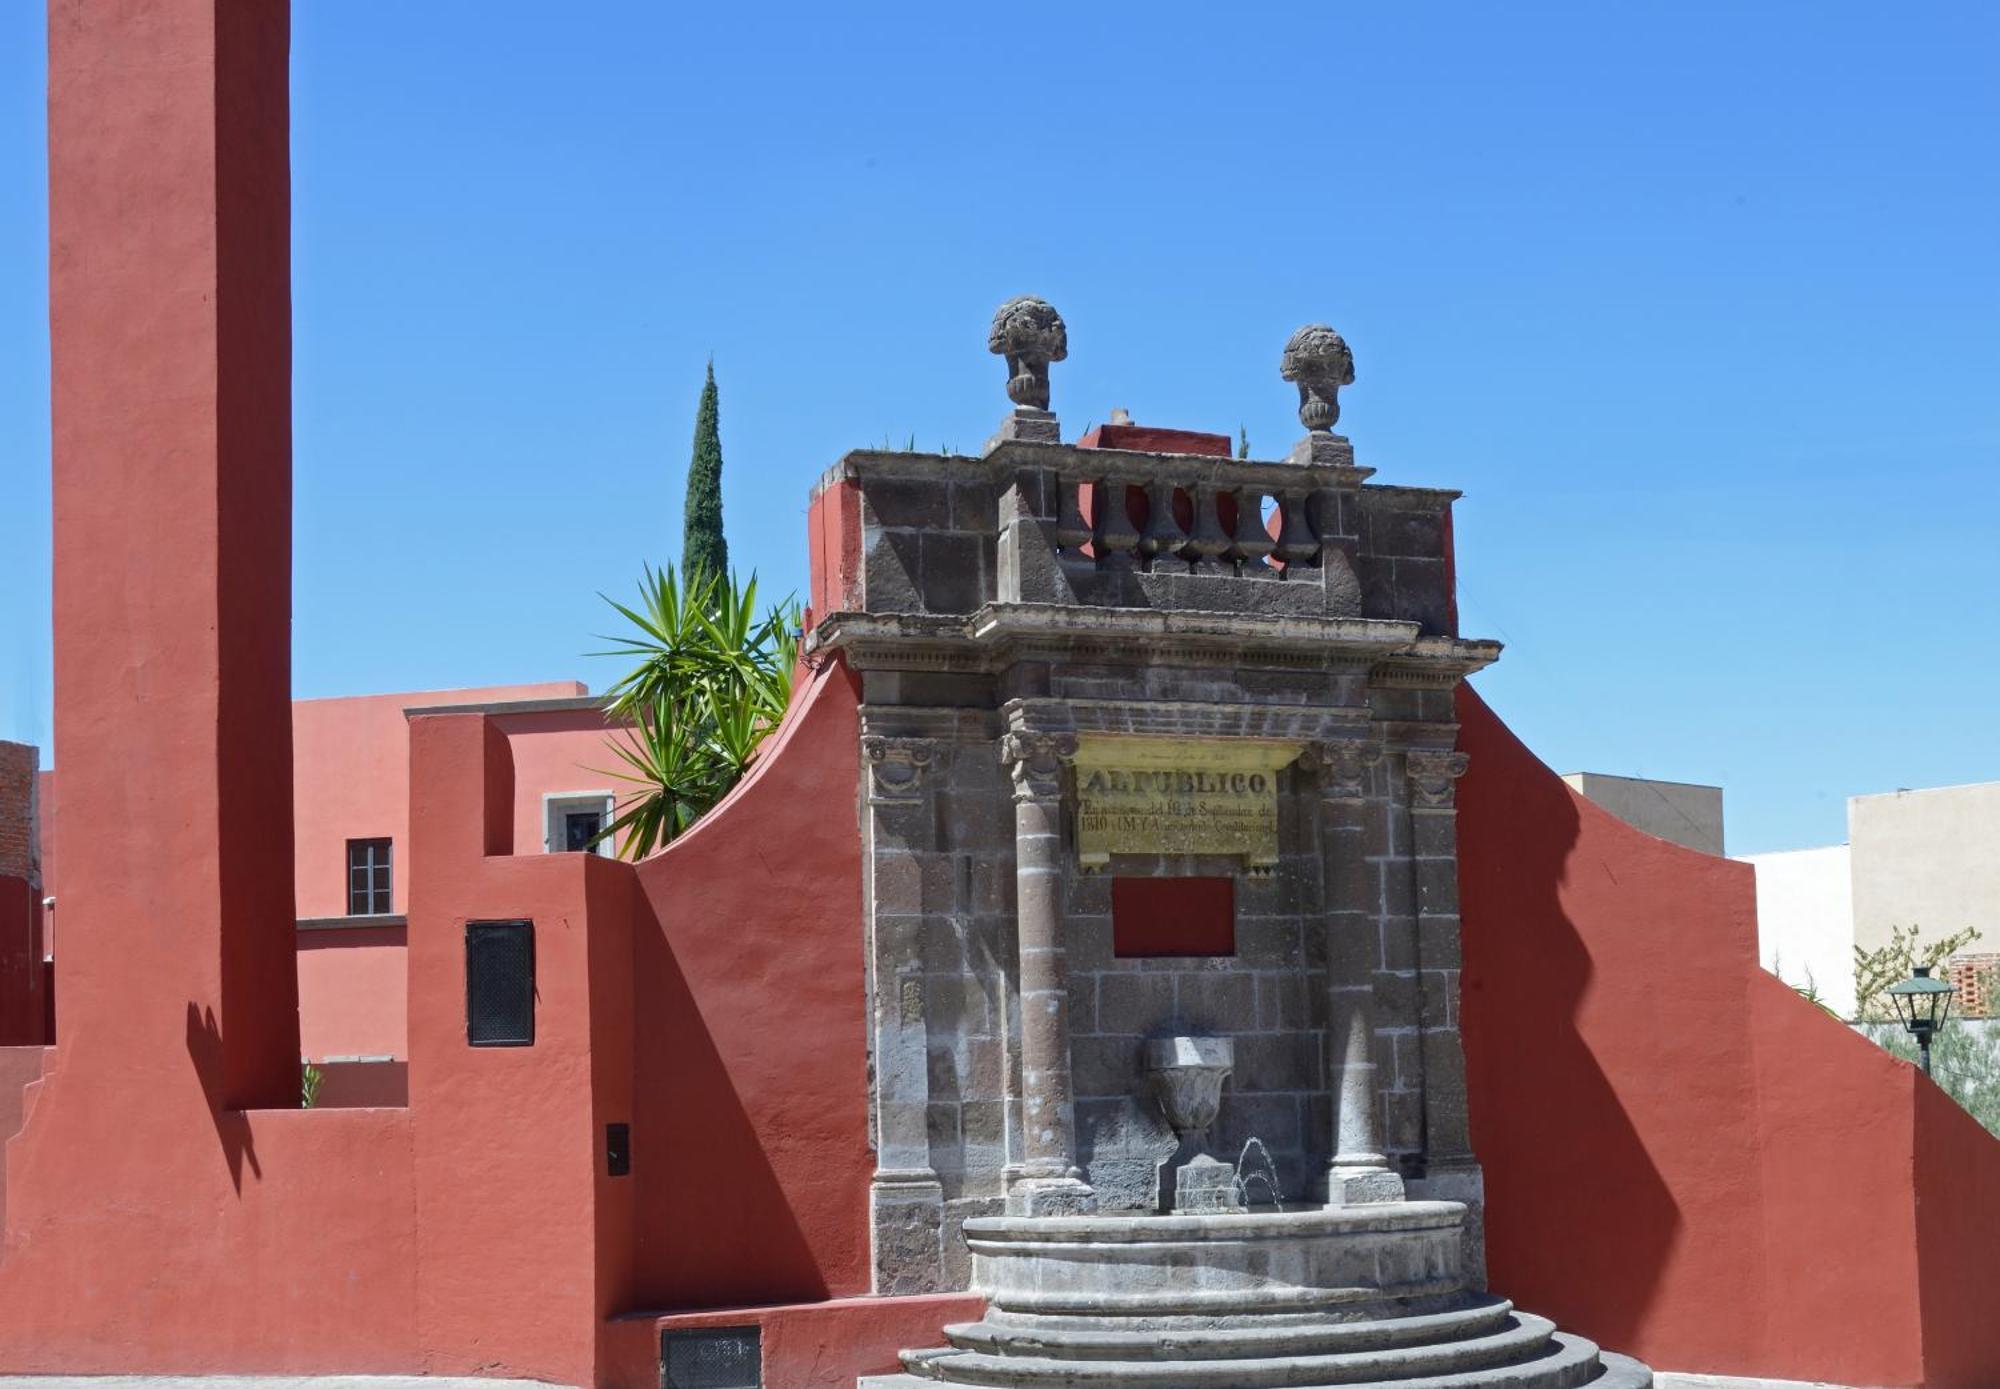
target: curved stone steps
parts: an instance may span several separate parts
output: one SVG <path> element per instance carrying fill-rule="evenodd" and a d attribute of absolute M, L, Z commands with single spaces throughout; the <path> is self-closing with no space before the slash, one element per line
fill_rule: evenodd
<path fill-rule="evenodd" d="M 1598 1352 L 1592 1343 L 1557 1337 L 1552 1321 L 1515 1312 L 1497 1330 L 1468 1338 L 1323 1354 L 1187 1359 L 1086 1360 L 962 1350 L 907 1353 L 903 1363 L 913 1372 L 951 1383 L 1009 1389 L 1316 1389 L 1322 1386 L 1393 1384 L 1432 1389 L 1569 1389 L 1590 1383 L 1598 1372 Z"/>
<path fill-rule="evenodd" d="M 1514 1310 L 1507 1299 L 1493 1298 L 1438 1312 L 1367 1321 L 1333 1321 L 1242 1329 L 1106 1330 L 1099 1319 L 1079 1328 L 1021 1327 L 986 1321 L 945 1326 L 946 1338 L 954 1348 L 1005 1356 L 1031 1356 L 1057 1360 L 1116 1360 L 1143 1361 L 1286 1357 L 1340 1354 L 1422 1344 L 1441 1344 L 1489 1334 L 1505 1326 Z"/>

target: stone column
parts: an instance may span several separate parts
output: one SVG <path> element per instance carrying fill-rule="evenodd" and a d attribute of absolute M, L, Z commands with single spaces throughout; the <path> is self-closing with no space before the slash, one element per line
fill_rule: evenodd
<path fill-rule="evenodd" d="M 1305 759 L 1317 782 L 1326 920 L 1326 1075 L 1333 1106 L 1333 1130 L 1323 1198 L 1329 1206 L 1401 1200 L 1404 1193 L 1401 1178 L 1389 1169 L 1383 1148 L 1375 1055 L 1377 1013 L 1374 988 L 1380 946 L 1369 904 L 1369 871 L 1365 856 L 1368 769 L 1382 756 L 1376 744 L 1358 740 L 1317 743 Z"/>
<path fill-rule="evenodd" d="M 1441 1170 L 1472 1165 L 1467 1116 L 1464 1063 L 1457 1018 L 1457 993 L 1461 960 L 1455 825 L 1455 781 L 1466 769 L 1468 755 L 1448 749 L 1412 749 L 1407 755 L 1417 927 L 1418 1000 L 1423 1069 L 1426 1176 L 1435 1177 Z"/>
<path fill-rule="evenodd" d="M 1068 988 L 1061 902 L 1061 820 L 1063 764 L 1077 752 L 1074 734 L 1016 730 L 1001 738 L 1001 757 L 1013 782 L 1016 836 L 1018 986 L 1021 1018 L 1022 1151 L 1021 1175 L 1007 1196 L 1010 1214 L 1059 1215 L 1084 1213 L 1095 1208 L 1095 1197 L 1075 1161 L 1075 1124 L 1068 1023 Z"/>
<path fill-rule="evenodd" d="M 921 935 L 925 918 L 922 884 L 927 861 L 939 854 L 935 808 L 927 774 L 940 753 L 932 739 L 868 734 L 860 740 L 866 769 L 867 849 L 874 1111 L 877 1164 L 870 1191 L 874 1293 L 901 1296 L 942 1289 L 942 1186 L 931 1163 L 928 1128 L 928 1051 Z"/>

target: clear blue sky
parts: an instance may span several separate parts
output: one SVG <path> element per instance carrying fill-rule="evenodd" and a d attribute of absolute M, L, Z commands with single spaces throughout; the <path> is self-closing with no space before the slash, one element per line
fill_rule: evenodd
<path fill-rule="evenodd" d="M 1273 457 L 1299 432 L 1276 357 L 1300 321 L 1336 323 L 1359 359 L 1342 424 L 1382 481 L 1456 486 L 1465 626 L 1510 648 L 1478 687 L 1552 765 L 1723 784 L 1735 853 L 1839 841 L 1848 794 L 2000 777 L 1994 698 L 2000 658 L 2000 18 L 1982 4 L 1165 5 L 555 6 L 518 0 L 306 0 L 295 7 L 296 690 L 315 695 L 611 674 L 584 654 L 608 623 L 599 598 L 678 549 L 681 484 L 704 359 L 718 366 L 732 555 L 780 592 L 803 585 L 806 489 L 845 448 L 891 440 L 974 449 L 1005 409 L 1001 369 L 983 348 L 991 308 L 1019 291 L 1049 296 L 1069 320 L 1073 359 L 1055 369 L 1055 406 L 1072 432 L 1124 405 L 1141 421 L 1235 431 Z M 41 4 L 0 5 L 0 735 L 48 741 L 46 236 Z"/>

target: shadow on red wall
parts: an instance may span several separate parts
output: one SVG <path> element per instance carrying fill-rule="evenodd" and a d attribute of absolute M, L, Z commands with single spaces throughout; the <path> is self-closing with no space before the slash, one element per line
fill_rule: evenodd
<path fill-rule="evenodd" d="M 1991 1332 L 1984 1265 L 2000 1236 L 2000 1146 L 1922 1078 L 1758 968 L 1753 869 L 1645 836 L 1574 793 L 1520 744 L 1473 692 L 1460 695 L 1461 745 L 1472 757 L 1459 797 L 1464 953 L 1462 1008 L 1475 1148 L 1486 1169 L 1488 1265 L 1494 1288 L 1579 1331 L 1666 1369 L 1951 1389 L 2000 1384 L 2000 1339 Z"/>
<path fill-rule="evenodd" d="M 869 1142 L 858 782 L 858 694 L 851 676 L 837 663 L 801 682 L 792 710 L 751 774 L 699 825 L 637 871 L 654 921 L 642 923 L 635 944 L 636 1011 L 635 1160 L 666 1174 L 642 1185 L 633 1306 L 675 1309 L 811 1300 L 868 1291 L 868 1187 L 874 1164 Z"/>

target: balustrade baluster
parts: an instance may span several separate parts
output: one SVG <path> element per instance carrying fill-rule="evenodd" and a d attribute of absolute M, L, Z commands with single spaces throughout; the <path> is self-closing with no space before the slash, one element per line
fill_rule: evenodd
<path fill-rule="evenodd" d="M 1135 562 L 1134 552 L 1139 543 L 1140 537 L 1130 518 L 1127 508 L 1127 484 L 1104 479 L 1095 486 L 1096 532 L 1094 541 L 1100 567 L 1113 568 L 1132 568 Z"/>
<path fill-rule="evenodd" d="M 1174 513 L 1175 486 L 1170 482 L 1155 481 L 1147 489 L 1149 511 L 1146 526 L 1139 539 L 1138 549 L 1145 557 L 1149 568 L 1158 568 L 1160 560 L 1165 558 L 1169 571 L 1185 537 Z"/>
<path fill-rule="evenodd" d="M 1279 533 L 1275 546 L 1276 554 L 1289 568 L 1306 566 L 1318 554 L 1319 546 L 1307 523 L 1305 493 L 1289 492 L 1279 496 L 1281 521 Z"/>
<path fill-rule="evenodd" d="M 1245 488 L 1236 492 L 1236 525 L 1228 556 L 1238 565 L 1240 574 L 1253 577 L 1269 576 L 1272 572 L 1264 560 L 1276 547 L 1266 527 L 1262 511 L 1263 493 L 1256 489 Z"/>
<path fill-rule="evenodd" d="M 1064 555 L 1075 555 L 1092 537 L 1092 530 L 1081 509 L 1080 498 L 1081 483 L 1073 479 L 1057 478 L 1059 495 L 1058 518 L 1055 533 L 1056 544 Z"/>
<path fill-rule="evenodd" d="M 1192 489 L 1193 519 L 1189 537 L 1179 553 L 1189 561 L 1195 573 L 1216 574 L 1222 570 L 1218 560 L 1230 547 L 1230 538 L 1220 525 L 1215 488 L 1207 485 L 1197 485 Z"/>

